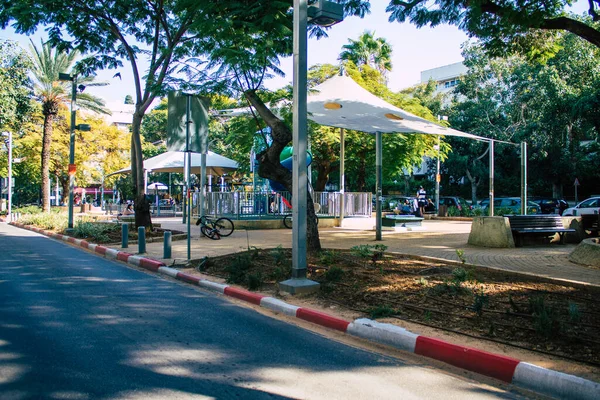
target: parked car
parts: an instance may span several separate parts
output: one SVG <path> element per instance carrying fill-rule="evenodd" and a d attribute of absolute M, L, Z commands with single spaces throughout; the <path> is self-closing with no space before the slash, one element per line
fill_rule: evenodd
<path fill-rule="evenodd" d="M 395 196 L 393 197 L 389 197 L 384 201 L 385 207 L 384 205 L 384 209 L 391 210 L 398 210 L 402 214 L 411 214 L 411 208 L 410 206 L 414 198 L 413 197 L 399 196 Z"/>
<path fill-rule="evenodd" d="M 439 199 L 439 203 L 440 207 L 443 206 L 452 207 L 456 207 L 459 211 L 468 210 L 472 208 L 466 201 L 465 199 L 461 197 L 445 196 L 441 196 Z"/>
<path fill-rule="evenodd" d="M 498 197 L 494 199 L 494 210 L 505 209 L 509 209 L 513 214 L 517 215 L 521 213 L 521 199 L 518 197 Z M 540 206 L 536 203 L 532 201 L 527 201 L 527 214 L 540 214 Z M 480 202 L 480 206 L 486 211 L 489 207 L 489 199 L 485 199 Z"/>
<path fill-rule="evenodd" d="M 563 213 L 564 216 L 572 216 L 579 215 L 600 213 L 600 197 L 591 197 L 581 202 L 575 206 L 565 209 Z"/>
<path fill-rule="evenodd" d="M 565 209 L 569 207 L 568 203 L 564 199 L 544 198 L 532 198 L 531 200 L 536 203 L 540 206 L 540 210 L 542 214 L 557 214 L 562 215 Z"/>

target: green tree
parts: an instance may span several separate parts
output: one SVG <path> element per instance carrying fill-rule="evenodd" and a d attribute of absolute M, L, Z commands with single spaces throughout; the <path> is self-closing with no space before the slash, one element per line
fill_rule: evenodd
<path fill-rule="evenodd" d="M 553 53 L 557 50 L 548 39 L 555 31 L 568 31 L 600 48 L 600 32 L 596 23 L 600 18 L 598 11 L 600 4 L 599 0 L 590 0 L 588 12 L 592 19 L 582 19 L 566 13 L 566 7 L 572 4 L 572 0 L 550 0 L 541 2 L 537 0 L 515 0 L 501 1 L 479 0 L 436 0 L 432 1 L 416 0 L 411 2 L 391 1 L 387 8 L 390 13 L 389 21 L 404 22 L 408 19 L 418 27 L 427 25 L 434 27 L 443 24 L 457 25 L 471 36 L 479 38 L 487 49 L 498 55 L 503 54 L 507 47 L 527 53 L 531 56 L 546 56 Z M 365 3 L 365 1 L 351 1 L 348 3 Z"/>
<path fill-rule="evenodd" d="M 167 125 L 168 109 L 167 99 L 163 98 L 159 104 L 148 113 L 145 116 L 142 123 L 141 133 L 145 141 L 152 143 L 159 141 L 166 141 L 167 137 L 166 130 Z"/>
<path fill-rule="evenodd" d="M 2 89 L 0 92 L 0 129 L 4 131 L 8 129 L 14 132 L 16 132 L 31 111 L 30 97 L 32 90 L 32 84 L 28 76 L 31 66 L 31 61 L 28 56 L 16 43 L 6 40 L 0 40 L 0 86 Z"/>
<path fill-rule="evenodd" d="M 348 39 L 350 43 L 346 45 L 342 46 L 343 50 L 338 58 L 342 61 L 351 61 L 360 68 L 364 65 L 368 65 L 377 70 L 386 79 L 387 73 L 392 71 L 392 64 L 391 60 L 392 54 L 392 47 L 385 38 L 375 38 L 374 32 L 366 31 L 356 40 Z"/>
<path fill-rule="evenodd" d="M 141 129 L 142 119 L 155 98 L 163 93 L 168 85 L 177 81 L 173 73 L 173 63 L 183 60 L 192 50 L 192 39 L 187 32 L 193 20 L 202 20 L 203 16 L 197 11 L 206 2 L 160 1 L 156 2 L 122 1 L 117 2 L 93 1 L 65 3 L 57 0 L 41 0 L 33 4 L 24 0 L 0 2 L 0 24 L 4 28 L 11 22 L 17 32 L 30 34 L 43 25 L 47 27 L 51 43 L 62 49 L 76 50 L 90 55 L 79 62 L 82 73 L 87 74 L 101 68 L 116 68 L 122 66 L 124 59 L 128 62 L 132 70 L 135 87 L 135 110 L 132 123 L 131 148 L 132 173 L 136 196 L 135 203 L 135 214 L 136 226 L 151 227 L 151 222 L 149 205 L 144 196 L 144 182 Z M 148 64 L 141 68 L 139 60 L 144 57 Z"/>
<path fill-rule="evenodd" d="M 131 95 L 126 95 L 124 100 L 124 104 L 128 104 L 130 105 L 134 104 L 133 99 Z"/>
<path fill-rule="evenodd" d="M 50 211 L 49 187 L 49 175 L 53 127 L 53 123 L 61 107 L 65 107 L 71 97 L 71 83 L 58 80 L 59 74 L 67 71 L 72 68 L 78 53 L 74 51 L 70 53 L 63 52 L 53 49 L 49 43 L 43 44 L 40 50 L 31 42 L 31 55 L 33 62 L 32 72 L 35 78 L 34 93 L 42 105 L 42 113 L 44 117 L 43 128 L 43 137 L 41 153 L 42 197 L 42 207 L 45 212 Z M 101 113 L 109 113 L 104 107 L 104 100 L 89 94 L 82 93 L 78 95 L 78 105 L 82 108 Z M 90 86 L 97 85 L 93 83 L 93 77 L 89 76 L 78 79 L 78 84 Z"/>

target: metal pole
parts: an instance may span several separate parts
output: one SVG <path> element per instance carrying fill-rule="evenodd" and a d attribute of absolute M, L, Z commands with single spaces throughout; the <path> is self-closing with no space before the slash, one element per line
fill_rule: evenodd
<path fill-rule="evenodd" d="M 201 168 L 200 181 L 199 202 L 199 217 L 204 216 L 205 197 L 205 193 L 206 171 L 206 157 L 207 159 L 206 147 L 207 143 L 203 144 L 203 149 L 201 155 Z"/>
<path fill-rule="evenodd" d="M 75 166 L 75 136 L 76 114 L 76 81 L 77 77 L 73 75 L 72 80 L 71 112 L 70 131 L 69 175 L 69 196 L 68 219 L 68 226 L 67 233 L 73 230 L 73 218 L 74 196 Z"/>
<path fill-rule="evenodd" d="M 382 215 L 381 205 L 382 197 L 382 133 L 377 131 L 376 136 L 376 240 L 382 240 L 382 223 L 381 219 Z"/>
<path fill-rule="evenodd" d="M 344 128 L 340 128 L 340 228 L 343 222 L 345 211 L 345 135 Z"/>
<path fill-rule="evenodd" d="M 7 211 L 7 217 L 9 222 L 12 222 L 12 158 L 13 160 L 12 153 L 12 132 L 8 130 L 8 188 Z"/>
<path fill-rule="evenodd" d="M 527 215 L 527 142 L 521 142 L 521 215 Z"/>
<path fill-rule="evenodd" d="M 490 139 L 489 150 L 489 216 L 494 216 L 494 141 Z"/>
<path fill-rule="evenodd" d="M 187 260 L 191 260 L 191 198 L 190 181 L 191 163 L 190 140 L 190 126 L 191 122 L 190 118 L 191 106 L 191 99 L 189 93 L 186 97 L 186 151 L 187 167 L 185 179 L 186 180 L 187 196 L 186 195 L 187 201 L 186 207 L 187 215 Z"/>
<path fill-rule="evenodd" d="M 101 192 L 101 196 L 100 205 L 102 210 L 104 210 L 105 209 L 104 204 L 104 175 L 103 173 L 102 179 Z"/>
<path fill-rule="evenodd" d="M 294 56 L 293 77 L 294 82 L 293 87 L 293 167 L 292 171 L 293 177 L 292 199 L 293 213 L 292 248 L 292 278 L 305 278 L 307 261 L 306 254 L 306 221 L 307 187 L 306 161 L 307 139 L 307 93 L 306 89 L 307 79 L 307 0 L 294 0 L 294 9 L 293 22 L 294 26 L 293 49 Z"/>
<path fill-rule="evenodd" d="M 440 182 L 441 178 L 440 173 L 440 137 L 438 134 L 437 149 L 437 161 L 436 172 L 435 199 L 435 203 L 436 211 L 439 215 L 439 209 L 440 187 Z"/>
<path fill-rule="evenodd" d="M 55 175 L 56 180 L 55 193 L 55 206 L 59 206 L 59 180 L 58 175 Z"/>
<path fill-rule="evenodd" d="M 280 289 L 293 294 L 318 291 L 319 284 L 310 280 L 306 279 L 307 255 L 307 230 L 306 212 L 307 202 L 307 167 L 306 163 L 307 141 L 307 0 L 294 0 L 293 25 L 293 139 L 292 197 L 293 215 L 292 240 L 292 279 L 279 283 Z"/>

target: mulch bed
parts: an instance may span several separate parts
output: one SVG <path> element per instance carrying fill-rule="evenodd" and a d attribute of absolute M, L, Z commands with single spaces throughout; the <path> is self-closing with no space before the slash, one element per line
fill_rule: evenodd
<path fill-rule="evenodd" d="M 600 367 L 600 289 L 560 283 L 551 280 L 483 268 L 463 267 L 436 262 L 419 260 L 408 256 L 385 254 L 366 245 L 354 250 L 329 250 L 308 256 L 308 277 L 321 283 L 321 291 L 314 298 L 326 307 L 335 304 L 349 310 L 357 311 L 371 318 L 389 318 L 405 320 L 474 337 L 512 345 L 593 365 Z M 192 266 L 203 273 L 223 278 L 234 283 L 277 296 L 277 283 L 289 277 L 291 266 L 291 249 L 276 248 L 271 250 L 254 249 L 247 252 L 194 261 Z"/>

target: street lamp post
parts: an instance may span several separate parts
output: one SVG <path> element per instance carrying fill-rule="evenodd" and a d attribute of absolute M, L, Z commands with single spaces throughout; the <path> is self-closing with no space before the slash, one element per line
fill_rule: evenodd
<path fill-rule="evenodd" d="M 292 278 L 280 283 L 280 288 L 292 294 L 309 293 L 318 290 L 319 284 L 306 278 L 306 267 L 307 263 L 306 254 L 306 230 L 307 184 L 308 186 L 306 161 L 307 143 L 307 23 L 309 15 L 312 22 L 322 26 L 330 26 L 343 20 L 343 9 L 341 5 L 332 2 L 321 0 L 309 9 L 306 0 L 294 0 L 293 28 L 293 137 L 292 200 L 293 221 L 292 238 Z"/>
<path fill-rule="evenodd" d="M 59 81 L 68 81 L 72 82 L 71 101 L 70 139 L 69 162 L 68 170 L 69 178 L 69 194 L 68 217 L 68 225 L 67 232 L 72 232 L 73 228 L 74 184 L 76 170 L 75 159 L 75 130 L 77 129 L 83 131 L 89 131 L 90 129 L 89 125 L 85 124 L 76 125 L 76 105 L 77 83 L 77 75 L 72 75 L 64 73 L 59 73 Z"/>
<path fill-rule="evenodd" d="M 9 132 L 3 132 L 1 136 L 8 136 L 8 181 L 7 216 L 8 222 L 12 222 L 12 132 L 8 131 Z"/>
<path fill-rule="evenodd" d="M 76 88 L 77 76 L 72 76 L 69 74 L 59 73 L 59 80 L 64 81 L 72 81 L 71 102 L 70 138 L 69 163 L 68 169 L 69 179 L 69 193 L 68 216 L 68 227 L 67 231 L 73 230 L 74 183 L 76 169 L 74 157 L 75 155 L 75 136 L 76 114 Z"/>

